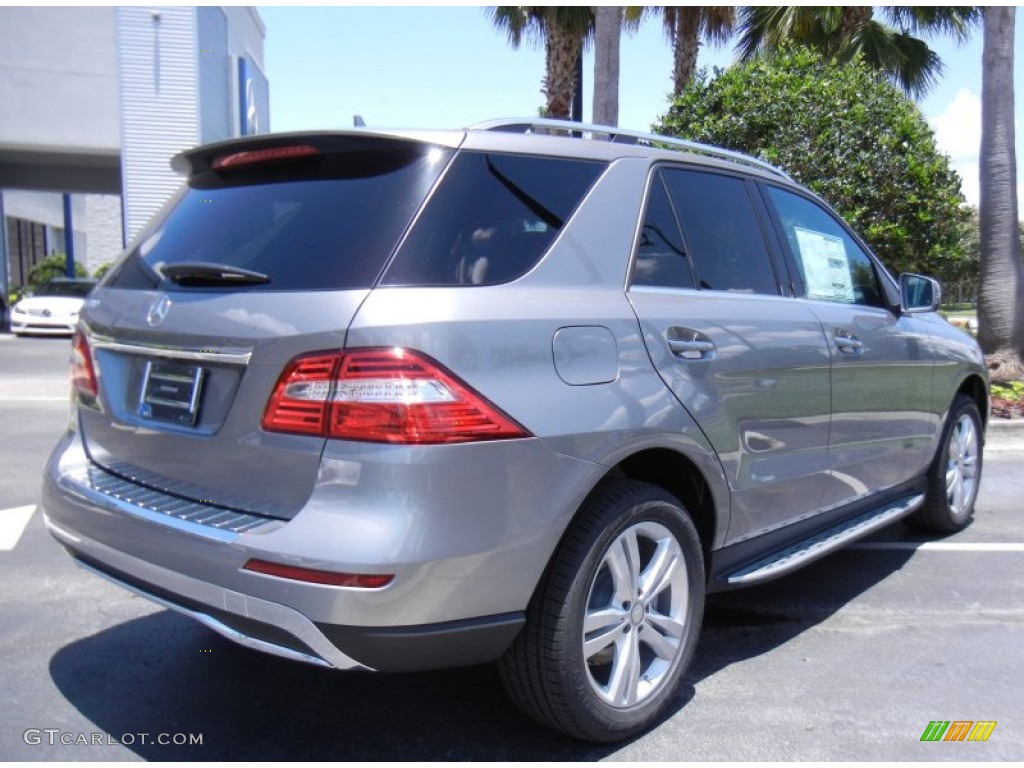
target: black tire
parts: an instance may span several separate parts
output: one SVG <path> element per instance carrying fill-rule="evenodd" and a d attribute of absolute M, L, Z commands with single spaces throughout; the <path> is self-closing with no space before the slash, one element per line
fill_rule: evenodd
<path fill-rule="evenodd" d="M 641 732 L 654 723 L 674 699 L 693 654 L 703 614 L 706 584 L 701 543 L 692 521 L 678 500 L 657 486 L 633 481 L 615 481 L 596 488 L 564 537 L 528 609 L 526 625 L 498 665 L 506 691 L 522 711 L 544 725 L 582 740 L 611 743 Z M 584 632 L 584 619 L 590 617 L 590 629 Z M 628 569 L 630 559 L 640 567 Z"/>
<path fill-rule="evenodd" d="M 907 519 L 910 524 L 920 530 L 938 533 L 953 533 L 964 529 L 971 520 L 981 478 L 983 460 L 981 415 L 974 399 L 959 393 L 954 400 L 944 425 L 939 448 L 927 476 L 928 484 L 926 500 L 923 506 Z"/>

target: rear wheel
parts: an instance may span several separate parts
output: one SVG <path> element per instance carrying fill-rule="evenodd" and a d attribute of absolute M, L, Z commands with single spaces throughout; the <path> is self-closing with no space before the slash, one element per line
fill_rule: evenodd
<path fill-rule="evenodd" d="M 908 520 L 915 528 L 942 533 L 952 533 L 967 527 L 972 515 L 980 484 L 983 459 L 981 418 L 976 402 L 965 395 L 959 394 L 954 401 L 945 425 L 939 450 L 928 474 L 928 489 L 925 504 Z"/>
<path fill-rule="evenodd" d="M 522 710 L 543 724 L 581 739 L 604 742 L 620 740 L 650 727 L 672 701 L 692 656 L 703 612 L 705 587 L 702 552 L 697 531 L 679 501 L 658 487 L 628 480 L 602 486 L 590 499 L 560 545 L 545 580 L 529 606 L 527 625 L 499 665 L 507 692 Z"/>

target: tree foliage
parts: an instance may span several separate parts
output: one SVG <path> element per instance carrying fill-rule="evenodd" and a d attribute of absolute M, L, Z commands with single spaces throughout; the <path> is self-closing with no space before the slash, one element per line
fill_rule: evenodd
<path fill-rule="evenodd" d="M 843 66 L 825 60 L 806 49 L 789 49 L 770 59 L 761 58 L 717 72 L 713 80 L 702 70 L 654 130 L 751 154 L 776 165 L 826 200 L 851 224 L 893 272 L 912 271 L 952 278 L 960 275 L 963 257 L 961 237 L 967 212 L 961 208 L 960 178 L 936 147 L 933 133 L 915 104 L 857 60 Z"/>
<path fill-rule="evenodd" d="M 935 85 L 943 70 L 942 62 L 920 37 L 943 35 L 962 41 L 981 17 L 978 7 L 898 6 L 882 6 L 877 8 L 884 22 L 875 16 L 875 9 L 870 6 L 744 6 L 740 11 L 741 40 L 738 47 L 742 58 L 748 60 L 761 53 L 772 54 L 793 44 L 807 47 L 844 64 L 858 57 L 874 71 L 887 78 L 911 96 L 922 96 Z"/>
<path fill-rule="evenodd" d="M 66 276 L 66 256 L 62 253 L 54 253 L 42 259 L 30 269 L 26 280 L 31 290 L 36 290 L 52 279 Z M 88 273 L 82 265 L 76 261 L 74 265 L 76 277 L 87 277 Z"/>

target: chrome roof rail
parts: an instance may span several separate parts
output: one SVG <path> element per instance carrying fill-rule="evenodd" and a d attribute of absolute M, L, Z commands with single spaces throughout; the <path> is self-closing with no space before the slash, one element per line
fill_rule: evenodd
<path fill-rule="evenodd" d="M 561 134 L 595 140 L 603 140 L 614 143 L 648 146 L 659 149 L 687 151 L 760 169 L 787 179 L 791 179 L 784 171 L 758 158 L 734 151 L 692 141 L 657 134 L 621 129 L 616 127 L 542 118 L 509 118 L 486 121 L 469 126 L 469 130 L 501 131 L 499 132 Z"/>

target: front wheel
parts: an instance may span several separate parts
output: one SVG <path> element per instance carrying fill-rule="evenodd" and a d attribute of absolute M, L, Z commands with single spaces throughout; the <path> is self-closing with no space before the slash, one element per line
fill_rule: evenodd
<path fill-rule="evenodd" d="M 954 533 L 966 527 L 972 515 L 980 484 L 983 460 L 981 416 L 975 401 L 960 393 L 954 400 L 944 427 L 940 447 L 928 474 L 928 489 L 925 503 L 908 521 L 919 529 L 941 533 Z"/>
<path fill-rule="evenodd" d="M 608 742 L 624 739 L 652 725 L 672 701 L 693 653 L 703 613 L 705 588 L 703 559 L 699 537 L 688 514 L 674 497 L 654 485 L 621 480 L 601 487 L 592 495 L 561 543 L 547 574 L 529 607 L 526 626 L 500 663 L 503 682 L 512 699 L 527 714 L 547 726 L 584 740 Z"/>

